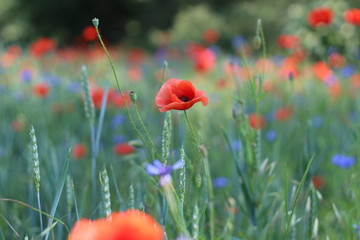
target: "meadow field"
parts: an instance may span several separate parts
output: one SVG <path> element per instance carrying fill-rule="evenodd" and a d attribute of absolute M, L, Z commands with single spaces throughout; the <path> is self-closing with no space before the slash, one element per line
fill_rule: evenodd
<path fill-rule="evenodd" d="M 204 32 L 202 41 L 195 42 L 186 41 L 176 44 L 164 44 L 166 37 L 160 36 L 157 50 L 148 50 L 121 44 L 111 45 L 101 37 L 102 21 L 94 18 L 81 34 L 87 44 L 59 47 L 55 39 L 43 37 L 33 42 L 26 48 L 15 45 L 3 46 L 0 52 L 0 239 L 137 240 L 155 240 L 226 239 L 231 240 L 286 239 L 360 239 L 360 191 L 357 181 L 360 177 L 358 160 L 360 156 L 360 51 L 359 44 L 360 9 L 350 8 L 342 10 L 319 6 L 307 10 L 300 31 L 278 35 L 272 48 L 267 47 L 268 40 L 260 18 L 254 25 L 254 35 L 250 37 L 233 36 L 225 51 L 217 45 L 219 33 L 211 28 Z"/>

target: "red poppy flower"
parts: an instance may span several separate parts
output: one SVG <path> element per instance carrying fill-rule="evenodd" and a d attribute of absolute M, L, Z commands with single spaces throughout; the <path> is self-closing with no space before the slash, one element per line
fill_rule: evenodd
<path fill-rule="evenodd" d="M 312 182 L 313 186 L 317 189 L 322 189 L 320 188 L 324 187 L 325 183 L 325 181 L 322 176 L 318 175 L 316 175 L 312 177 Z"/>
<path fill-rule="evenodd" d="M 280 48 L 287 49 L 293 49 L 297 47 L 298 47 L 299 43 L 299 38 L 293 35 L 280 35 L 277 39 L 277 43 Z"/>
<path fill-rule="evenodd" d="M 203 33 L 203 37 L 204 41 L 208 44 L 212 44 L 215 43 L 219 39 L 219 35 L 217 31 L 214 29 L 208 29 Z"/>
<path fill-rule="evenodd" d="M 163 229 L 151 216 L 138 210 L 131 209 L 124 212 L 120 212 L 112 213 L 108 218 L 95 220 L 81 219 L 75 224 L 70 233 L 68 240 L 120 240 L 160 240 L 164 239 Z"/>
<path fill-rule="evenodd" d="M 250 114 L 248 118 L 250 125 L 252 128 L 257 130 L 260 129 L 264 128 L 266 125 L 266 120 L 263 116 L 253 113 L 254 114 Z"/>
<path fill-rule="evenodd" d="M 73 159 L 78 159 L 82 158 L 86 155 L 87 151 L 87 150 L 86 146 L 83 143 L 79 143 L 75 145 L 72 150 L 72 155 Z"/>
<path fill-rule="evenodd" d="M 344 66 L 345 64 L 345 58 L 341 55 L 337 53 L 333 53 L 331 54 L 330 54 L 328 58 L 330 65 L 336 68 L 339 68 Z"/>
<path fill-rule="evenodd" d="M 135 152 L 135 148 L 129 144 L 127 143 L 121 143 L 116 145 L 115 145 L 113 149 L 113 150 L 115 154 L 123 156 L 123 155 L 127 155 L 131 154 Z"/>
<path fill-rule="evenodd" d="M 123 108 L 125 107 L 125 103 L 126 101 L 126 103 L 128 106 L 131 101 L 130 98 L 129 93 L 123 93 L 124 98 L 122 97 L 120 93 L 114 92 L 111 97 L 111 102 L 114 106 L 119 108 Z M 125 101 L 124 103 L 124 99 L 125 99 Z"/>
<path fill-rule="evenodd" d="M 331 9 L 326 7 L 320 7 L 313 9 L 308 15 L 308 20 L 309 24 L 313 27 L 316 27 L 328 25 L 332 22 L 333 14 Z"/>
<path fill-rule="evenodd" d="M 353 8 L 346 11 L 344 16 L 344 20 L 349 23 L 358 26 L 360 26 L 360 9 Z"/>
<path fill-rule="evenodd" d="M 89 42 L 93 41 L 97 39 L 97 35 L 96 30 L 94 26 L 88 26 L 84 28 L 82 32 L 82 36 L 84 40 Z"/>
<path fill-rule="evenodd" d="M 198 90 L 193 86 L 191 82 L 178 79 L 170 79 L 164 83 L 160 89 L 156 97 L 155 102 L 161 112 L 172 110 L 186 110 L 192 107 L 196 103 L 201 101 L 204 107 L 208 104 L 208 99 L 203 91 Z"/>
<path fill-rule="evenodd" d="M 102 100 L 104 96 L 105 92 L 105 91 L 103 88 L 99 87 L 93 87 L 91 88 L 90 89 L 90 95 L 95 108 L 96 109 L 100 109 L 102 104 Z M 114 90 L 110 89 L 109 90 L 107 98 L 107 105 L 111 101 L 114 95 Z"/>
<path fill-rule="evenodd" d="M 333 73 L 329 66 L 324 62 L 321 61 L 316 63 L 313 66 L 313 72 L 315 76 L 316 77 L 321 80 L 324 81 L 326 81 Z"/>
<path fill-rule="evenodd" d="M 55 49 L 56 45 L 56 41 L 50 38 L 47 38 L 43 37 L 45 38 L 40 38 L 34 42 L 30 45 L 29 50 L 30 54 L 35 57 L 40 57 L 49 52 Z"/>
<path fill-rule="evenodd" d="M 50 89 L 49 85 L 45 83 L 39 83 L 35 85 L 34 85 L 32 89 L 34 95 L 40 98 L 46 98 L 48 96 Z"/>
<path fill-rule="evenodd" d="M 281 107 L 283 108 L 279 108 L 275 113 L 275 118 L 277 121 L 282 122 L 286 121 L 291 117 L 292 113 L 293 112 L 291 107 Z"/>
<path fill-rule="evenodd" d="M 213 51 L 209 49 L 196 44 L 190 44 L 188 47 L 189 54 L 191 59 L 192 59 L 194 68 L 197 72 L 201 73 L 205 73 L 210 71 L 214 66 L 216 62 L 216 57 Z"/>

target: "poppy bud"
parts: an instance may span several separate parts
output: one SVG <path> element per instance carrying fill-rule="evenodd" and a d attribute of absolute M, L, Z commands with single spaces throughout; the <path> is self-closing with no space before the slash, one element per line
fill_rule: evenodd
<path fill-rule="evenodd" d="M 253 44 L 255 49 L 259 49 L 261 45 L 261 39 L 260 35 L 256 35 L 253 40 Z"/>
<path fill-rule="evenodd" d="M 132 102 L 136 102 L 137 98 L 137 93 L 135 91 L 131 91 L 130 94 L 130 98 Z"/>
<path fill-rule="evenodd" d="M 95 18 L 92 20 L 92 22 L 95 28 L 96 26 L 96 29 L 99 25 L 99 19 Z"/>

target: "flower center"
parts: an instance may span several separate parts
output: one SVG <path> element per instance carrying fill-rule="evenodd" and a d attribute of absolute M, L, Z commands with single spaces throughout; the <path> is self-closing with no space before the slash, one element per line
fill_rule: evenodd
<path fill-rule="evenodd" d="M 180 96 L 179 99 L 183 102 L 188 102 L 189 100 L 187 96 Z"/>

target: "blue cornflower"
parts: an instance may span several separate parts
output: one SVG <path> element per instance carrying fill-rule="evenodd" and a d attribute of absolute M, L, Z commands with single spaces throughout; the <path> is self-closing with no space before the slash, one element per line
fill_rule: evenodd
<path fill-rule="evenodd" d="M 355 69 L 357 68 L 352 65 L 348 65 L 344 66 L 341 70 L 340 68 L 340 75 L 345 78 L 349 78 L 354 74 L 355 74 L 357 70 Z"/>
<path fill-rule="evenodd" d="M 159 175 L 160 177 L 160 185 L 163 186 L 171 181 L 171 175 L 170 175 L 172 171 L 179 169 L 183 167 L 185 163 L 181 160 L 177 161 L 174 165 L 163 165 L 160 161 L 156 159 L 152 164 L 148 164 L 146 167 L 146 172 L 150 175 Z"/>
<path fill-rule="evenodd" d="M 234 140 L 231 142 L 231 146 L 233 150 L 234 151 L 240 151 L 242 146 L 242 144 L 240 140 Z"/>
<path fill-rule="evenodd" d="M 219 178 L 215 178 L 213 181 L 213 184 L 215 188 L 222 188 L 227 186 L 228 184 L 228 179 L 225 177 L 217 177 Z"/>
<path fill-rule="evenodd" d="M 125 142 L 125 137 L 122 135 L 115 135 L 113 138 L 113 142 L 115 145 L 118 144 Z"/>
<path fill-rule="evenodd" d="M 239 35 L 238 35 L 232 38 L 232 44 L 234 49 L 237 50 L 238 50 L 241 45 L 243 45 L 247 44 L 247 42 L 244 37 L 243 37 Z"/>
<path fill-rule="evenodd" d="M 273 130 L 269 130 L 266 134 L 266 138 L 269 142 L 273 142 L 276 138 L 277 137 L 277 133 Z"/>
<path fill-rule="evenodd" d="M 314 127 L 318 128 L 322 126 L 323 122 L 323 118 L 320 116 L 315 116 L 311 119 L 311 123 Z"/>
<path fill-rule="evenodd" d="M 331 160 L 332 164 L 341 168 L 348 168 L 354 165 L 355 163 L 355 158 L 350 156 L 347 156 L 339 154 L 334 154 Z"/>
<path fill-rule="evenodd" d="M 115 127 L 124 123 L 125 119 L 124 115 L 118 114 L 119 115 L 115 115 L 112 119 L 111 122 L 112 126 L 114 126 Z"/>
<path fill-rule="evenodd" d="M 67 86 L 67 90 L 72 93 L 79 93 L 81 90 L 81 84 L 78 82 L 72 82 Z"/>
<path fill-rule="evenodd" d="M 23 82 L 28 83 L 29 83 L 32 78 L 33 73 L 32 72 L 30 69 L 27 69 L 23 70 L 20 74 L 20 78 Z"/>

